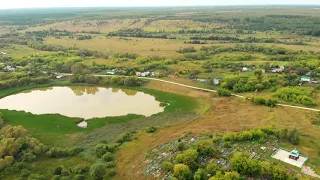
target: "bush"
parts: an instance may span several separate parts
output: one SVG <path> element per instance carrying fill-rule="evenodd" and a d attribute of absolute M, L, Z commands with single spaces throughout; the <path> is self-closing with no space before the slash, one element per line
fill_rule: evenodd
<path fill-rule="evenodd" d="M 101 157 L 107 162 L 114 161 L 114 159 L 115 159 L 113 154 L 109 152 L 107 152 Z"/>
<path fill-rule="evenodd" d="M 116 173 L 117 173 L 115 169 L 108 169 L 107 172 L 108 176 L 112 177 L 116 175 Z"/>
<path fill-rule="evenodd" d="M 106 170 L 104 165 L 102 164 L 95 164 L 91 165 L 89 173 L 91 177 L 95 180 L 102 180 L 106 173 Z"/>
<path fill-rule="evenodd" d="M 59 166 L 55 168 L 53 172 L 53 175 L 61 175 L 61 174 L 63 167 L 61 166 Z"/>
<path fill-rule="evenodd" d="M 280 99 L 291 102 L 302 104 L 308 106 L 314 106 L 315 104 L 315 102 L 313 98 L 314 96 L 315 91 L 313 88 L 307 87 L 286 87 L 284 88 L 278 89 L 274 95 Z"/>
<path fill-rule="evenodd" d="M 75 174 L 83 174 L 89 171 L 89 167 L 84 165 L 78 165 L 72 169 L 72 172 Z"/>
<path fill-rule="evenodd" d="M 179 142 L 177 148 L 178 151 L 183 151 L 187 149 L 188 149 L 189 146 L 187 146 L 189 145 L 183 142 Z"/>
<path fill-rule="evenodd" d="M 43 175 L 36 174 L 32 174 L 28 176 L 28 180 L 47 180 L 47 178 Z"/>
<path fill-rule="evenodd" d="M 74 176 L 73 180 L 84 180 L 87 178 L 83 175 L 77 174 L 78 175 Z"/>
<path fill-rule="evenodd" d="M 105 165 L 106 168 L 114 168 L 116 165 L 117 164 L 113 161 L 109 161 L 111 162 L 106 162 Z"/>
<path fill-rule="evenodd" d="M 98 158 L 102 157 L 107 151 L 108 153 L 108 146 L 105 144 L 100 143 L 96 145 L 94 150 L 96 155 L 97 155 Z"/>
<path fill-rule="evenodd" d="M 218 170 L 219 170 L 219 166 L 215 163 L 211 163 L 207 165 L 206 169 L 207 173 L 211 175 L 211 176 L 215 175 Z"/>
<path fill-rule="evenodd" d="M 206 174 L 204 170 L 200 168 L 200 169 L 197 170 L 194 175 L 194 180 L 205 180 L 206 178 Z"/>
<path fill-rule="evenodd" d="M 158 129 L 155 127 L 150 127 L 145 131 L 148 133 L 152 133 L 156 131 Z"/>
<path fill-rule="evenodd" d="M 214 150 L 212 142 L 209 140 L 202 140 L 198 141 L 195 145 L 196 150 L 197 150 L 200 155 L 208 156 L 212 156 L 212 155 L 214 152 Z"/>
<path fill-rule="evenodd" d="M 179 154 L 176 156 L 176 160 L 178 163 L 182 163 L 189 166 L 193 166 L 195 164 L 198 157 L 198 153 L 197 150 L 193 149 L 189 149 L 187 150 L 181 154 Z"/>
<path fill-rule="evenodd" d="M 125 133 L 121 134 L 119 138 L 118 138 L 116 142 L 121 143 L 122 145 L 122 143 L 131 141 L 131 133 Z"/>
<path fill-rule="evenodd" d="M 188 166 L 183 164 L 176 164 L 174 167 L 174 177 L 175 177 L 179 180 L 191 180 L 192 178 L 192 173 Z"/>
<path fill-rule="evenodd" d="M 232 95 L 232 92 L 230 90 L 222 88 L 219 88 L 217 92 L 218 94 L 218 96 L 223 97 L 228 97 Z"/>
<path fill-rule="evenodd" d="M 31 174 L 29 170 L 25 169 L 23 169 L 20 174 L 20 178 L 26 178 Z"/>
<path fill-rule="evenodd" d="M 162 163 L 162 167 L 164 170 L 164 171 L 168 172 L 173 171 L 174 165 L 173 163 L 166 161 Z"/>
<path fill-rule="evenodd" d="M 51 180 L 60 180 L 61 179 L 61 175 L 54 175 Z"/>

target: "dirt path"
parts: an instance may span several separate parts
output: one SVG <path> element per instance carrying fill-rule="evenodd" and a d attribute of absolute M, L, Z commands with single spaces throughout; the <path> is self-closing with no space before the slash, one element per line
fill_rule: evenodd
<path fill-rule="evenodd" d="M 197 90 L 200 90 L 208 92 L 218 92 L 215 90 L 209 89 L 197 87 L 188 85 L 175 82 L 159 79 L 155 78 L 143 77 L 139 77 L 137 78 L 150 80 L 163 82 L 173 84 L 180 86 L 189 88 Z M 303 107 L 304 106 L 296 106 L 284 104 L 277 104 L 277 106 L 279 106 L 293 108 L 306 110 L 320 112 L 320 110 L 319 109 Z M 95 75 L 93 76 L 100 77 L 104 77 L 121 76 L 119 75 Z M 232 94 L 232 96 L 245 99 L 247 97 L 236 94 Z M 73 74 L 69 74 L 63 73 L 62 74 L 67 76 L 71 76 Z"/>

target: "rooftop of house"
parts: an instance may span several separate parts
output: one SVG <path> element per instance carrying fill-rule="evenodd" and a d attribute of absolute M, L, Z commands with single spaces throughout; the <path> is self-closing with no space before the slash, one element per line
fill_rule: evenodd
<path fill-rule="evenodd" d="M 291 151 L 290 154 L 292 156 L 299 157 L 299 151 L 295 149 Z"/>

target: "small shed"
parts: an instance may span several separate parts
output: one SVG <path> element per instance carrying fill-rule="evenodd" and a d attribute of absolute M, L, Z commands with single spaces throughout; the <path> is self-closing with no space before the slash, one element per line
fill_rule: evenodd
<path fill-rule="evenodd" d="M 311 80 L 312 79 L 308 76 L 301 76 L 300 81 L 303 82 L 310 82 Z"/>
<path fill-rule="evenodd" d="M 289 158 L 294 160 L 298 160 L 300 156 L 299 151 L 295 149 L 293 150 L 289 153 Z"/>
<path fill-rule="evenodd" d="M 250 70 L 248 69 L 250 68 L 244 67 L 242 68 L 242 72 L 246 72 Z"/>
<path fill-rule="evenodd" d="M 107 70 L 107 72 L 106 73 L 110 75 L 115 75 L 115 69 L 111 69 L 113 70 Z"/>

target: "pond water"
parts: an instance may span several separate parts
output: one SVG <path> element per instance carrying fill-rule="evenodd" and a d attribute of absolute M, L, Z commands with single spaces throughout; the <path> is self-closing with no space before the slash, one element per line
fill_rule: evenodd
<path fill-rule="evenodd" d="M 70 87 L 58 87 L 42 88 L 25 91 L 0 99 L 0 109 L 19 110 L 33 113 L 34 114 L 59 114 L 70 117 L 78 117 L 88 119 L 96 117 L 117 116 L 121 116 L 129 114 L 135 114 L 149 116 L 163 111 L 164 107 L 160 107 L 160 102 L 156 101 L 155 97 L 145 93 L 127 89 L 109 88 L 85 86 L 72 86 Z"/>

